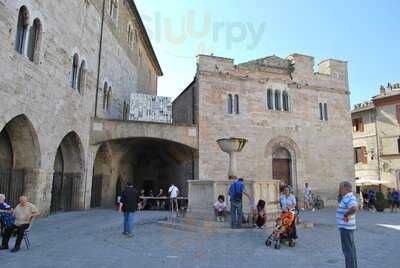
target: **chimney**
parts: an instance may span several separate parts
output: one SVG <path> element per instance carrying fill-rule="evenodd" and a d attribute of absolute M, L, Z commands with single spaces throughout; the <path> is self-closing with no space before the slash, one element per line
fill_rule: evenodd
<path fill-rule="evenodd" d="M 382 84 L 380 87 L 380 94 L 385 94 L 386 90 L 384 86 Z"/>

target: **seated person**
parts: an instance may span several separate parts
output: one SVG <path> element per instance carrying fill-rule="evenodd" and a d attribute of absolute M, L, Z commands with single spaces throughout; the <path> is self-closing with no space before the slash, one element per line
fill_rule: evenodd
<path fill-rule="evenodd" d="M 225 200 L 224 196 L 223 195 L 219 195 L 217 201 L 214 205 L 214 210 L 216 218 L 216 221 L 221 222 L 225 221 L 225 215 L 227 206 Z"/>
<path fill-rule="evenodd" d="M 264 200 L 259 200 L 255 209 L 253 209 L 253 225 L 258 227 L 259 228 L 263 228 L 264 224 L 265 225 L 267 218 L 267 216 L 265 210 L 265 204 L 266 204 Z"/>
<path fill-rule="evenodd" d="M 13 211 L 10 205 L 8 205 L 5 201 L 6 198 L 4 194 L 0 194 L 0 219 L 1 231 L 6 228 L 10 226 L 14 225 L 15 219 L 13 215 Z"/>
<path fill-rule="evenodd" d="M 28 202 L 28 198 L 25 196 L 21 196 L 19 199 L 19 203 L 14 211 L 15 220 L 15 224 L 6 228 L 2 241 L 2 245 L 0 249 L 3 250 L 8 249 L 8 243 L 11 236 L 13 232 L 17 232 L 17 237 L 14 248 L 10 252 L 15 252 L 19 251 L 21 243 L 23 239 L 24 235 L 26 229 L 28 229 L 30 224 L 33 219 L 39 215 L 38 209 L 32 204 Z"/>
<path fill-rule="evenodd" d="M 157 208 L 163 210 L 167 209 L 165 207 L 165 202 L 166 204 L 165 200 L 157 200 Z M 162 188 L 160 188 L 159 193 L 158 192 L 157 197 L 166 197 L 166 196 Z"/>

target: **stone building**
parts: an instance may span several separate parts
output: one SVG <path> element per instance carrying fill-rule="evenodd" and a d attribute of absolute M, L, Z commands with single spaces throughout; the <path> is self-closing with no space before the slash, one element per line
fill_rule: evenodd
<path fill-rule="evenodd" d="M 196 176 L 200 180 L 216 180 L 227 179 L 228 156 L 219 149 L 216 140 L 221 138 L 236 137 L 249 139 L 247 144 L 237 158 L 239 176 L 250 179 L 276 179 L 292 185 L 297 193 L 302 192 L 305 182 L 309 182 L 316 193 L 332 205 L 336 200 L 338 183 L 345 179 L 350 180 L 354 178 L 353 152 L 348 148 L 352 143 L 351 120 L 349 97 L 347 63 L 339 60 L 330 59 L 320 62 L 318 71 L 314 73 L 314 58 L 306 55 L 294 54 L 285 59 L 275 56 L 263 58 L 236 65 L 232 59 L 212 56 L 200 55 L 197 60 L 197 71 L 194 80 L 173 103 L 173 117 L 175 122 L 197 124 L 199 149 L 195 168 Z"/>
<path fill-rule="evenodd" d="M 132 0 L 0 0 L 0 95 L 0 191 L 5 193 L 11 203 L 16 204 L 18 195 L 25 194 L 39 207 L 43 214 L 50 212 L 66 211 L 99 206 L 112 206 L 122 184 L 132 179 L 141 187 L 146 184 L 150 188 L 157 187 L 153 179 L 164 178 L 163 185 L 168 183 L 179 174 L 186 174 L 181 170 L 191 170 L 191 165 L 186 163 L 186 157 L 192 158 L 195 145 L 192 141 L 197 133 L 191 128 L 165 126 L 161 124 L 126 122 L 131 93 L 157 95 L 157 79 L 162 72 L 135 4 Z"/>
<path fill-rule="evenodd" d="M 400 88 L 400 84 L 389 85 L 386 87 L 381 87 L 378 95 L 373 97 L 370 101 L 363 103 L 357 104 L 352 111 L 353 131 L 353 141 L 356 178 L 362 179 L 383 180 L 385 186 L 399 189 L 400 185 Z"/>

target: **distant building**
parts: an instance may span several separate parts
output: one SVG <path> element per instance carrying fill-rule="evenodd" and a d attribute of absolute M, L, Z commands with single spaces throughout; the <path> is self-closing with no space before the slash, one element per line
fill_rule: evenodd
<path fill-rule="evenodd" d="M 381 180 L 387 182 L 386 186 L 399 189 L 400 185 L 400 84 L 389 84 L 385 87 L 381 86 L 379 94 L 371 99 L 371 101 L 355 105 L 352 112 L 354 157 L 356 178 Z"/>
<path fill-rule="evenodd" d="M 338 183 L 345 179 L 351 180 L 354 176 L 354 167 L 351 147 L 352 139 L 347 66 L 347 62 L 331 59 L 322 61 L 317 72 L 314 71 L 314 58 L 306 55 L 294 54 L 286 58 L 272 56 L 236 65 L 232 59 L 202 55 L 198 56 L 198 68 L 194 80 L 173 103 L 173 118 L 176 123 L 196 124 L 198 128 L 199 143 L 198 162 L 195 168 L 195 175 L 199 180 L 226 179 L 228 166 L 228 155 L 222 152 L 216 143 L 216 139 L 234 137 L 247 138 L 248 142 L 237 158 L 238 175 L 250 179 L 274 179 L 292 185 L 300 198 L 305 182 L 309 182 L 315 192 L 331 204 L 336 203 Z"/>

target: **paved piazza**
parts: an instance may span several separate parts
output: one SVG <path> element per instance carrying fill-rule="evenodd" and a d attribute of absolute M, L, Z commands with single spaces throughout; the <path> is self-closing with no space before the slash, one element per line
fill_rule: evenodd
<path fill-rule="evenodd" d="M 168 214 L 156 212 L 142 212 L 137 219 L 135 239 L 130 239 L 121 235 L 121 220 L 122 216 L 111 210 L 93 210 L 88 212 L 77 212 L 61 214 L 38 220 L 34 225 L 31 236 L 32 247 L 28 252 L 24 244 L 20 253 L 0 252 L 1 267 L 41 267 L 158 267 L 344 267 L 337 231 L 334 224 L 334 209 L 302 214 L 303 220 L 317 222 L 316 227 L 308 229 L 299 228 L 299 242 L 295 248 L 283 247 L 279 250 L 264 247 L 264 241 L 269 230 L 241 230 L 235 231 L 227 230 L 216 232 L 207 228 L 202 232 L 184 231 L 162 227 L 156 222 Z M 359 227 L 356 236 L 360 267 L 377 267 L 383 264 L 384 267 L 397 267 L 399 258 L 400 224 L 400 214 L 362 212 L 358 215 Z M 386 224 L 392 227 L 383 227 L 378 224 Z"/>

